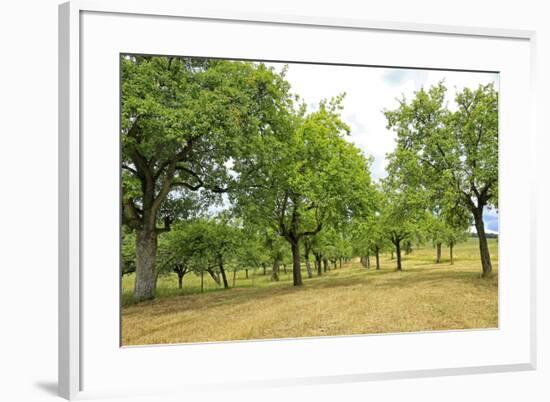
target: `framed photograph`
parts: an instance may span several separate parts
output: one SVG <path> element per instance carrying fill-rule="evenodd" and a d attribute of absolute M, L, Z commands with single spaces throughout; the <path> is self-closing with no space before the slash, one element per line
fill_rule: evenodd
<path fill-rule="evenodd" d="M 124 4 L 77 2 L 60 5 L 60 175 L 59 374 L 60 394 L 66 398 L 179 392 L 202 385 L 326 383 L 535 369 L 534 185 L 527 178 L 533 177 L 535 136 L 533 126 L 533 32 L 226 12 L 191 10 L 173 1 Z"/>

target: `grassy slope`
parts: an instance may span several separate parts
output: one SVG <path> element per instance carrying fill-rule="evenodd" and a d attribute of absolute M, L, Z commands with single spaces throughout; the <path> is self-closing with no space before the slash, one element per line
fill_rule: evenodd
<path fill-rule="evenodd" d="M 249 279 L 244 279 L 244 272 L 238 274 L 235 289 L 214 291 L 216 284 L 205 276 L 205 283 L 210 291 L 200 294 L 199 278 L 193 275 L 186 276 L 183 291 L 177 289 L 176 275 L 159 279 L 157 300 L 133 305 L 129 304 L 134 277 L 129 275 L 123 279 L 123 318 L 122 323 L 123 345 L 193 342 L 310 336 L 356 334 L 498 327 L 498 257 L 496 240 L 489 240 L 495 275 L 490 279 L 481 279 L 477 239 L 471 239 L 466 243 L 455 247 L 455 264 L 451 266 L 448 259 L 448 250 L 444 248 L 444 258 L 441 264 L 434 264 L 435 249 L 429 247 L 417 250 L 404 258 L 404 272 L 395 272 L 395 265 L 388 255 L 383 255 L 381 271 L 367 270 L 355 260 L 320 277 L 306 278 L 303 288 L 293 288 L 290 268 L 278 283 L 272 282 L 258 270 L 255 276 L 251 270 Z"/>

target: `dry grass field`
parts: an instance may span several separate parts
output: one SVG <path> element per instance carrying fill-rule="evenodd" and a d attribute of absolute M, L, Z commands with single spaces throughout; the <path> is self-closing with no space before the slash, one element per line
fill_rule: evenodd
<path fill-rule="evenodd" d="M 391 261 L 389 255 L 384 255 L 381 261 L 381 270 L 365 269 L 356 259 L 319 277 L 308 279 L 304 271 L 304 285 L 300 288 L 293 288 L 291 270 L 286 274 L 282 273 L 280 282 L 272 282 L 258 270 L 245 279 L 243 271 L 238 274 L 235 289 L 220 290 L 209 277 L 205 293 L 200 294 L 199 279 L 194 275 L 185 276 L 183 290 L 177 289 L 177 275 L 159 278 L 157 300 L 135 304 L 130 303 L 134 279 L 131 274 L 124 277 L 122 287 L 122 345 L 135 345 L 300 337 L 482 328 L 494 328 L 498 326 L 498 255 L 496 239 L 489 240 L 494 274 L 489 280 L 480 278 L 481 272 L 477 239 L 471 239 L 455 248 L 455 264 L 449 265 L 448 250 L 444 249 L 444 260 L 439 264 L 435 264 L 435 249 L 430 247 L 419 249 L 404 257 L 403 272 L 395 272 L 395 261 Z"/>

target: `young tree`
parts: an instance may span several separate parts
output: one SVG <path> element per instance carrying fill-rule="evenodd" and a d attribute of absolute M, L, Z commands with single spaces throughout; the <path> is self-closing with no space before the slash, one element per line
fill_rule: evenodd
<path fill-rule="evenodd" d="M 483 277 L 490 275 L 492 268 L 483 219 L 484 208 L 488 206 L 498 207 L 498 94 L 492 84 L 481 85 L 475 90 L 466 88 L 455 97 L 456 110 L 448 110 L 445 101 L 446 89 L 442 82 L 426 90 L 419 90 L 409 103 L 404 98 L 396 110 L 385 112 L 389 127 L 397 132 L 397 149 L 407 151 L 408 155 L 413 155 L 423 172 L 422 179 L 424 185 L 448 201 L 461 203 L 472 214 L 479 240 L 479 245 Z"/>
<path fill-rule="evenodd" d="M 287 107 L 289 86 L 284 77 L 261 64 L 194 58 L 143 56 L 121 56 L 122 85 L 121 126 L 122 150 L 122 216 L 124 224 L 136 231 L 136 275 L 134 300 L 152 299 L 155 295 L 157 245 L 159 234 L 170 230 L 170 216 L 161 218 L 160 211 L 170 193 L 185 197 L 186 192 L 177 192 L 183 188 L 189 192 L 200 192 L 206 203 L 213 195 L 225 192 L 236 184 L 230 170 L 231 162 L 252 150 L 253 139 L 275 127 L 278 113 Z"/>
<path fill-rule="evenodd" d="M 436 249 L 436 264 L 439 264 L 441 262 L 442 252 L 442 246 L 445 241 L 448 230 L 449 229 L 443 217 L 439 216 L 435 214 L 430 214 L 426 222 L 427 226 L 427 232 L 428 238 L 432 241 L 433 245 Z"/>
<path fill-rule="evenodd" d="M 428 215 L 426 207 L 427 203 L 427 192 L 422 189 L 417 183 L 418 175 L 403 175 L 399 174 L 403 166 L 400 163 L 407 159 L 401 155 L 393 153 L 390 158 L 389 171 L 389 175 L 382 183 L 382 189 L 383 203 L 381 204 L 380 219 L 380 223 L 387 237 L 395 247 L 396 265 L 397 271 L 402 271 L 402 248 L 405 241 L 412 241 L 422 239 Z M 412 162 L 409 158 L 408 163 Z"/>

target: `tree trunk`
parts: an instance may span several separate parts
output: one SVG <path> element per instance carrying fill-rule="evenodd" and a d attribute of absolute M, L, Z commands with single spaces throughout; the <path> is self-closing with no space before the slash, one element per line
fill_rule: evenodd
<path fill-rule="evenodd" d="M 337 260 L 336 259 L 332 261 L 333 263 L 333 268 L 336 269 L 337 269 Z"/>
<path fill-rule="evenodd" d="M 237 270 L 235 268 L 233 271 L 233 275 L 232 286 L 235 287 L 236 281 L 236 274 Z"/>
<path fill-rule="evenodd" d="M 296 241 L 291 243 L 291 248 L 293 260 L 293 286 L 301 286 L 302 284 L 301 268 L 300 253 L 299 243 L 300 242 Z"/>
<path fill-rule="evenodd" d="M 324 272 L 328 272 L 329 268 L 328 258 L 327 260 L 327 258 L 323 258 L 323 262 Z"/>
<path fill-rule="evenodd" d="M 367 255 L 366 259 L 367 269 L 370 269 L 370 255 Z"/>
<path fill-rule="evenodd" d="M 492 268 L 489 250 L 485 231 L 484 227 L 483 216 L 483 209 L 481 208 L 474 211 L 474 218 L 476 230 L 478 235 L 479 243 L 480 254 L 482 266 L 482 276 L 487 277 L 491 274 Z"/>
<path fill-rule="evenodd" d="M 282 266 L 283 264 L 283 270 L 285 274 L 287 273 L 286 264 L 283 263 Z"/>
<path fill-rule="evenodd" d="M 266 270 L 266 265 L 264 261 L 262 264 L 263 271 L 263 275 L 266 275 L 267 271 Z"/>
<path fill-rule="evenodd" d="M 306 253 L 305 256 L 305 261 L 308 278 L 312 278 L 312 271 L 310 262 L 309 253 Z"/>
<path fill-rule="evenodd" d="M 245 269 L 245 278 L 248 279 L 249 278 L 248 269 Z"/>
<path fill-rule="evenodd" d="M 205 292 L 204 291 L 204 272 L 205 271 L 201 270 L 200 277 L 201 293 Z"/>
<path fill-rule="evenodd" d="M 442 243 L 440 242 L 439 241 L 436 245 L 436 262 L 438 265 L 441 261 L 441 255 Z"/>
<path fill-rule="evenodd" d="M 279 281 L 279 263 L 278 259 L 274 259 L 273 263 L 271 279 L 274 281 Z"/>
<path fill-rule="evenodd" d="M 394 252 L 392 249 L 391 254 L 391 255 L 390 259 L 393 260 L 394 258 Z"/>
<path fill-rule="evenodd" d="M 339 267 L 342 268 L 342 258 L 340 258 L 339 261 Z"/>
<path fill-rule="evenodd" d="M 219 262 L 219 267 L 225 289 L 228 289 L 229 287 L 226 274 L 224 267 L 223 261 L 221 258 Z"/>
<path fill-rule="evenodd" d="M 400 241 L 397 241 L 394 243 L 396 248 L 395 253 L 396 251 L 397 265 L 397 271 L 402 271 L 401 256 L 401 252 Z"/>
<path fill-rule="evenodd" d="M 450 249 L 450 264 L 452 265 L 454 264 L 453 255 L 453 243 L 450 243 L 449 247 Z"/>
<path fill-rule="evenodd" d="M 208 268 L 207 271 L 218 286 L 222 285 L 221 284 L 219 277 L 212 269 L 213 268 Z"/>
<path fill-rule="evenodd" d="M 380 264 L 379 251 L 380 251 L 379 247 L 376 247 L 375 249 L 376 265 L 376 270 L 380 270 Z"/>
<path fill-rule="evenodd" d="M 183 285 L 183 280 L 184 274 L 179 272 L 178 273 L 178 289 L 182 289 Z"/>
<path fill-rule="evenodd" d="M 315 256 L 316 262 L 317 272 L 318 276 L 321 276 L 322 274 L 322 267 L 321 263 L 322 259 L 320 254 L 316 254 Z"/>
<path fill-rule="evenodd" d="M 141 301 L 155 298 L 156 270 L 155 266 L 157 250 L 157 232 L 153 229 L 151 230 L 141 230 L 137 231 L 136 240 L 136 277 L 133 297 L 135 301 Z"/>
<path fill-rule="evenodd" d="M 367 268 L 367 257 L 363 256 L 360 257 L 360 262 L 363 267 L 366 268 Z"/>

